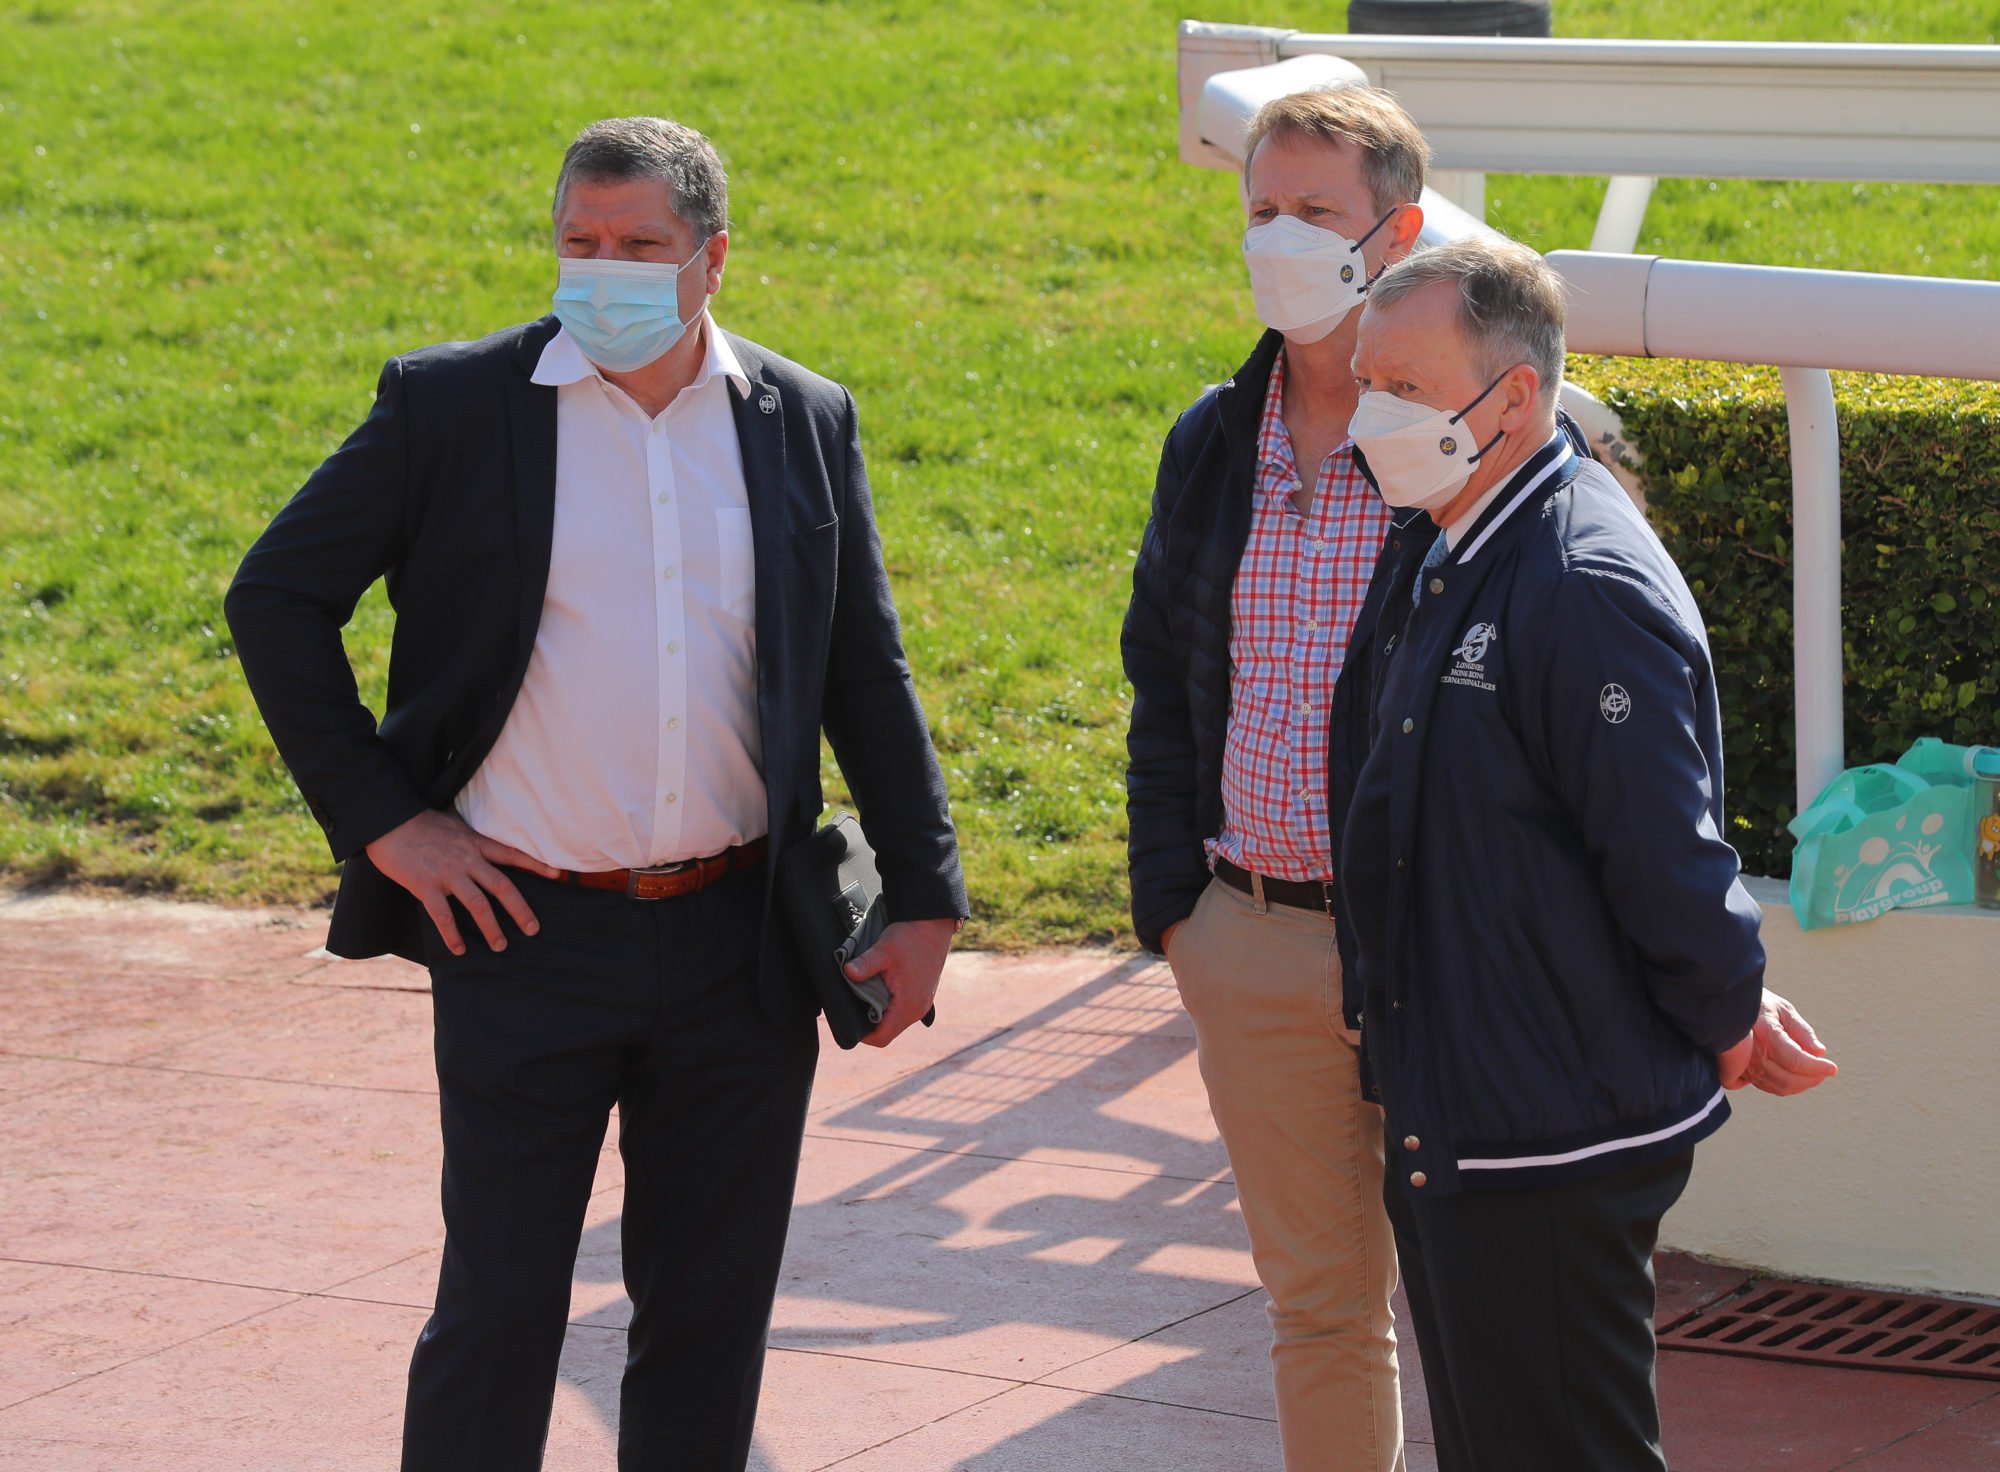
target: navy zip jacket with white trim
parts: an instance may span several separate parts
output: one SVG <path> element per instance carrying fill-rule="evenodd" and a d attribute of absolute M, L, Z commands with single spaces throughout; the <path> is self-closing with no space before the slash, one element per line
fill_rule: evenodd
<path fill-rule="evenodd" d="M 1348 1009 L 1361 1019 L 1386 1116 L 1391 1174 L 1430 1194 L 1559 1183 L 1678 1153 L 1728 1118 L 1714 1056 L 1750 1032 L 1763 988 L 1760 911 L 1740 882 L 1738 856 L 1723 837 L 1721 719 L 1703 623 L 1680 572 L 1613 477 L 1556 438 L 1529 460 L 1411 595 L 1437 530 L 1420 515 L 1391 534 L 1357 623 L 1334 702 L 1330 810 L 1338 845 Z"/>

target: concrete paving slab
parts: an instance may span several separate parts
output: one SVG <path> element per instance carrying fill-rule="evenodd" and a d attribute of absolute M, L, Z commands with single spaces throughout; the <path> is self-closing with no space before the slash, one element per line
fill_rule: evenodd
<path fill-rule="evenodd" d="M 910 1472 L 950 1468 L 957 1472 L 1074 1472 L 1078 1469 L 1172 1468 L 1226 1469 L 1230 1472 L 1283 1472 L 1274 1423 L 1263 1420 L 1031 1385 L 982 1402 L 837 1464 L 842 1472 Z"/>
<path fill-rule="evenodd" d="M 8 1054 L 127 1064 L 194 1039 L 226 1031 L 251 1016 L 275 1014 L 311 1003 L 315 995 L 307 991 L 147 970 L 37 972 L 0 966 L 0 1005 L 6 1019 L 0 1046 Z"/>
<path fill-rule="evenodd" d="M 324 915 L 0 896 L 0 1301 L 0 1460 L 14 1468 L 213 1472 L 370 1472 L 395 1466 L 403 1376 L 438 1270 L 437 1140 L 424 972 L 399 961 L 334 962 L 319 951 Z M 954 956 L 939 1028 L 884 1050 L 826 1051 L 815 1101 L 753 1465 L 762 1472 L 819 1472 L 824 1465 L 903 1471 L 1276 1467 L 1265 1327 L 1224 1157 L 1214 1135 L 1171 977 L 1156 962 L 1079 952 L 1061 957 Z M 2000 1464 L 2000 1399 L 1987 1384 L 1669 1352 L 1659 1370 L 1670 1454 L 1682 1470 L 1858 1467 L 1890 1472 L 1970 1472 Z M 611 1467 L 625 1306 L 616 1253 L 623 1175 L 613 1122 L 585 1231 L 547 1465 L 557 1472 Z M 1667 1257 L 1659 1266 L 1666 1320 L 1735 1290 L 1744 1272 Z M 1418 1363 L 1404 1356 L 1410 1468 L 1434 1468 Z"/>
<path fill-rule="evenodd" d="M 1794 1469 L 1798 1472 L 1833 1472 L 1993 1396 L 1990 1383 L 1706 1354 L 1669 1351 L 1660 1355 L 1659 1379 L 1664 1446 L 1675 1472 L 1759 1472 L 1766 1468 Z M 1992 1463 L 1931 1461 L 1927 1472 L 1992 1467 Z"/>
<path fill-rule="evenodd" d="M 1115 1023 L 1109 1014 L 1122 1009 L 1120 989 L 1138 983 L 1172 992 L 1173 982 L 1164 964 L 1128 954 L 1088 951 L 1018 955 L 962 951 L 951 955 L 940 993 L 940 1021 L 958 1025 L 1043 1026 L 1074 1016 L 1082 1023 L 1091 1020 L 1087 1009 L 1097 1007 L 1097 1023 L 1117 1031 L 1131 1031 L 1130 1020 Z M 1149 1016 L 1145 1029 L 1186 1026 L 1158 1016 Z"/>
<path fill-rule="evenodd" d="M 1752 1269 L 1709 1263 L 1682 1253 L 1660 1253 L 1655 1258 L 1656 1300 L 1656 1325 L 1671 1325 L 1693 1312 L 1730 1297 L 1755 1278 Z"/>
<path fill-rule="evenodd" d="M 1227 1165 L 1194 1072 L 1192 1039 L 1144 1034 L 1080 1033 L 1041 1026 L 1018 1028 L 812 1120 L 814 1135 L 1202 1180 Z"/>
<path fill-rule="evenodd" d="M 1985 1398 L 1961 1410 L 1953 1411 L 1876 1453 L 1847 1465 L 1855 1472 L 1937 1472 L 1941 1469 L 1991 1469 L 2000 1466 L 2000 1391 L 1990 1387 Z"/>
<path fill-rule="evenodd" d="M 760 1416 L 751 1468 L 779 1472 L 808 1472 L 843 1464 L 876 1446 L 1013 1389 L 1012 1383 L 970 1375 L 821 1354 L 774 1350 L 767 1360 L 763 1403 L 772 1410 Z"/>
<path fill-rule="evenodd" d="M 1257 1288 L 1206 1311 L 1041 1378 L 1040 1383 L 1059 1388 L 1118 1395 L 1276 1422 L 1276 1408 L 1271 1376 L 1268 1298 Z"/>
<path fill-rule="evenodd" d="M 607 1472 L 616 1466 L 616 1433 L 620 1382 L 626 1349 L 624 1330 L 572 1325 L 565 1335 L 542 1472 Z"/>
<path fill-rule="evenodd" d="M 435 1096 L 437 1088 L 431 1041 L 431 1007 L 428 992 L 289 988 L 300 1002 L 272 1011 L 255 1011 L 231 1026 L 147 1053 L 143 1061 L 151 1067 L 269 1080 L 320 1084 Z"/>
<path fill-rule="evenodd" d="M 410 1095 L 123 1068 L 84 1088 L 34 1093 L 10 1107 L 7 1131 L 0 1138 L 0 1240 L 8 1257 L 185 1276 L 283 1290 L 315 1290 L 371 1270 L 437 1240 L 440 1231 L 436 1192 L 438 1153 L 435 1101 Z"/>
<path fill-rule="evenodd" d="M 1243 1294 L 1256 1283 L 1238 1223 L 1209 1198 L 1189 1201 L 1186 1183 L 1163 1177 L 1045 1163 L 916 1152 L 866 1141 L 815 1140 L 802 1175 L 773 1328 L 773 1344 L 1031 1380 Z"/>
<path fill-rule="evenodd" d="M 6 1352 L 0 1359 L 0 1408 L 7 1407 L 184 1342 L 293 1301 L 293 1295 L 259 1289 L 74 1267 L 0 1261 L 0 1303 L 5 1304 Z"/>
<path fill-rule="evenodd" d="M 1009 1029 L 1001 1025 L 981 1023 L 960 1024 L 941 1022 L 930 1028 L 910 1028 L 888 1050 L 860 1046 L 844 1051 L 833 1042 L 822 1019 L 820 1052 L 811 1103 L 811 1117 L 825 1117 L 888 1085 L 917 1074 L 971 1048 L 1000 1037 Z"/>
<path fill-rule="evenodd" d="M 392 955 L 361 960 L 338 958 L 317 947 L 303 958 L 314 963 L 312 968 L 289 979 L 298 984 L 368 990 L 428 992 L 430 988 L 429 973 L 424 967 Z"/>
<path fill-rule="evenodd" d="M 107 899 L 62 893 L 0 891 L 0 977 L 16 973 L 104 975 L 129 974 L 217 979 L 250 976 L 267 983 L 288 980 L 326 965 L 325 958 L 312 956 L 325 937 L 325 914 L 306 911 L 223 907 L 145 899 Z"/>
<path fill-rule="evenodd" d="M 63 1060 L 16 1056 L 0 1053 L 0 1102 L 9 1104 L 35 1093 L 83 1084 L 96 1075 L 102 1065 Z"/>
<path fill-rule="evenodd" d="M 7 1447 L 10 1472 L 314 1472 L 386 1472 L 396 1466 L 402 1404 L 401 1371 L 424 1315 L 404 1308 L 303 1298 L 193 1340 L 0 1411 L 0 1443 Z"/>
<path fill-rule="evenodd" d="M 631 1306 L 623 1283 L 621 1241 L 623 1198 L 622 1185 L 595 1192 L 589 1202 L 573 1278 L 570 1317 L 574 1322 L 623 1330 L 630 1320 Z"/>

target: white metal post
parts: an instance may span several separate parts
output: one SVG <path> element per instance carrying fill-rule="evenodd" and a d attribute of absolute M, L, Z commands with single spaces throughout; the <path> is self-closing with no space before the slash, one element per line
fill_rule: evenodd
<path fill-rule="evenodd" d="M 1589 249 L 1594 252 L 1629 253 L 1635 250 L 1643 224 L 1644 215 L 1655 185 L 1655 178 L 1645 175 L 1612 175 L 1609 180 Z"/>
<path fill-rule="evenodd" d="M 1434 169 L 1429 171 L 1427 179 L 1429 188 L 1450 201 L 1475 219 L 1483 222 L 1486 215 L 1486 177 L 1484 171 Z"/>
<path fill-rule="evenodd" d="M 1786 367 L 1780 369 L 1789 426 L 1793 481 L 1793 536 L 1796 772 L 1797 812 L 1802 810 L 1844 767 L 1840 472 L 1837 415 L 1829 373 L 1825 369 Z"/>

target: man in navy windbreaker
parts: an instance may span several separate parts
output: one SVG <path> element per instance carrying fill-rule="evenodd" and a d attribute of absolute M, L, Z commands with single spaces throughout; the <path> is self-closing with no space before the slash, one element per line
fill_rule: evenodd
<path fill-rule="evenodd" d="M 1399 516 L 1355 629 L 1335 699 L 1332 789 L 1347 975 L 1359 994 L 1364 1052 L 1386 1114 L 1388 1203 L 1426 1375 L 1442 1469 L 1664 1470 L 1654 1389 L 1652 1252 L 1661 1218 L 1686 1186 L 1694 1145 L 1728 1118 L 1725 1090 L 1753 1076 L 1764 968 L 1759 915 L 1723 833 L 1720 715 L 1702 618 L 1678 569 L 1610 474 L 1571 451 L 1554 420 L 1563 356 L 1561 283 L 1535 253 L 1508 241 L 1467 241 L 1411 256 L 1371 288 L 1353 360 L 1361 398 L 1350 430 L 1370 477 Z M 1813 1083 L 1832 1063 L 1806 1058 Z"/>

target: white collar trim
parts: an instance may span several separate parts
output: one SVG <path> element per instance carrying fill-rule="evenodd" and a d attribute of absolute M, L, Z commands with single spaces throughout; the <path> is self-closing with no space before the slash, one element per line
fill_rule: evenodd
<path fill-rule="evenodd" d="M 545 386 L 565 386 L 594 377 L 608 384 L 600 369 L 591 362 L 566 328 L 560 328 L 544 348 L 531 378 L 532 383 Z M 727 376 L 740 396 L 747 399 L 752 385 L 726 336 L 705 310 L 697 325 L 706 333 L 706 350 L 702 364 L 688 388 L 699 388 L 718 375 Z"/>
<path fill-rule="evenodd" d="M 1494 534 L 1541 486 L 1570 465 L 1575 456 L 1564 440 L 1562 432 L 1559 428 L 1553 438 L 1536 452 L 1538 457 L 1552 446 L 1560 445 L 1562 450 L 1512 494 L 1502 509 L 1465 547 L 1456 560 L 1460 565 L 1470 562 Z"/>

